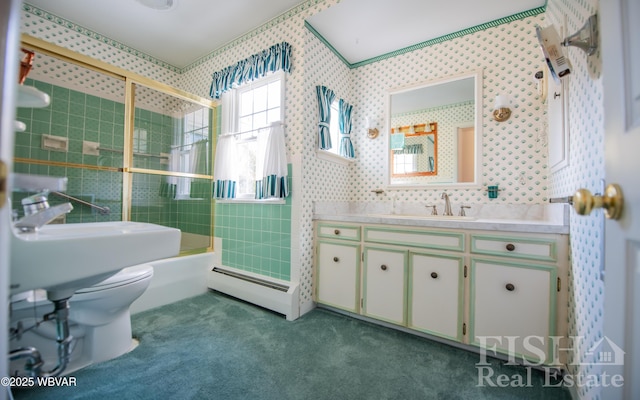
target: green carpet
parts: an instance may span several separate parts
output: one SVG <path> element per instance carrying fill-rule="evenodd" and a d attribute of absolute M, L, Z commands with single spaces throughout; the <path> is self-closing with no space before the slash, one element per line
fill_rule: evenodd
<path fill-rule="evenodd" d="M 130 353 L 116 359 L 88 367 L 73 374 L 78 386 L 14 390 L 14 398 L 19 399 L 313 399 L 543 399 L 570 399 L 569 393 L 565 389 L 542 387 L 543 375 L 534 370 L 531 387 L 519 388 L 477 387 L 479 355 L 391 329 L 360 321 L 325 310 L 317 309 L 293 322 L 263 309 L 213 292 L 135 315 L 132 319 L 134 335 L 140 339 L 140 346 Z M 526 375 L 523 368 L 491 360 L 495 374 Z"/>

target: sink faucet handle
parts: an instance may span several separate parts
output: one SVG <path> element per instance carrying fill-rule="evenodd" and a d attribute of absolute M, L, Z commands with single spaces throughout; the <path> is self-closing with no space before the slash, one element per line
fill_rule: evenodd
<path fill-rule="evenodd" d="M 23 205 L 24 214 L 27 215 L 35 214 L 36 213 L 49 208 L 48 197 L 47 199 L 48 192 L 47 191 L 39 193 L 26 197 L 21 200 L 21 204 Z"/>
<path fill-rule="evenodd" d="M 432 210 L 431 215 L 438 215 L 438 214 L 437 210 L 436 205 L 426 205 L 427 209 L 428 207 L 432 207 Z"/>
<path fill-rule="evenodd" d="M 465 209 L 469 209 L 472 207 L 468 206 L 462 205 L 460 207 L 459 216 L 466 216 Z"/>

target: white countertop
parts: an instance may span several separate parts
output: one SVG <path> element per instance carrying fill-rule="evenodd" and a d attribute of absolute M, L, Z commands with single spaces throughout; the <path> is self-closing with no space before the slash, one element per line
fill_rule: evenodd
<path fill-rule="evenodd" d="M 563 221 L 490 218 L 478 218 L 460 219 L 456 217 L 440 216 L 436 217 L 426 216 L 367 214 L 314 214 L 314 220 L 370 224 L 384 224 L 404 226 L 439 228 L 517 232 L 532 233 L 569 234 L 569 225 Z"/>

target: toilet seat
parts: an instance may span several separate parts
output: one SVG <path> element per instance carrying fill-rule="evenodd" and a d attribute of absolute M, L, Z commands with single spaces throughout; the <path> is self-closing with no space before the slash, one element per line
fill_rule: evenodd
<path fill-rule="evenodd" d="M 153 266 L 148 264 L 134 266 L 125 268 L 116 274 L 90 287 L 81 289 L 74 292 L 77 294 L 90 293 L 109 289 L 133 283 L 149 277 L 153 275 Z"/>

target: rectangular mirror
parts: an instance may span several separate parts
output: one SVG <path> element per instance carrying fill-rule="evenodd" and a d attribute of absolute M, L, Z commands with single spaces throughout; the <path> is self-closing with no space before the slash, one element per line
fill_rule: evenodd
<path fill-rule="evenodd" d="M 480 186 L 481 166 L 481 127 L 482 103 L 481 99 L 482 75 L 481 70 L 420 83 L 404 88 L 390 90 L 388 97 L 387 157 L 388 183 L 389 188 L 408 188 L 441 186 L 467 188 Z"/>

